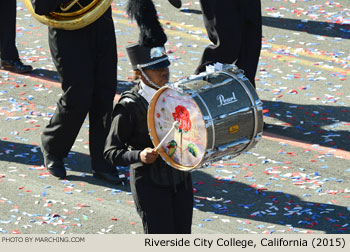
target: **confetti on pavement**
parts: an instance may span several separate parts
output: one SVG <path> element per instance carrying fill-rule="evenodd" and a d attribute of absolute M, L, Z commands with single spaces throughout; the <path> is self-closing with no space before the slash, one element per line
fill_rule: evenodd
<path fill-rule="evenodd" d="M 250 233 L 254 234 L 309 233 L 350 233 L 350 167 L 349 163 L 350 119 L 349 73 L 350 69 L 350 7 L 347 1 L 268 0 L 263 2 L 263 35 L 261 56 L 256 77 L 258 94 L 264 103 L 264 119 L 269 133 L 309 143 L 303 147 L 283 140 L 275 141 L 264 138 L 251 150 L 231 160 L 220 161 L 207 168 L 193 172 L 194 204 L 193 233 Z M 43 166 L 40 148 L 40 133 L 52 116 L 61 93 L 59 81 L 47 44 L 47 29 L 30 16 L 22 1 L 17 1 L 17 41 L 22 61 L 36 67 L 32 74 L 20 75 L 0 70 L 0 234 L 73 234 L 142 233 L 142 222 L 137 214 L 129 186 L 113 186 L 94 179 L 91 174 L 88 151 L 88 137 L 89 123 L 87 118 L 65 163 L 69 175 L 66 180 L 59 180 L 51 176 Z M 193 74 L 203 50 L 209 42 L 203 24 L 198 1 L 184 2 L 181 11 L 176 12 L 162 1 L 156 1 L 161 21 L 168 35 L 167 52 L 172 63 L 170 68 L 171 82 Z M 125 49 L 126 45 L 137 40 L 138 28 L 125 14 L 125 1 L 115 0 L 112 6 L 118 45 L 118 93 L 132 86 L 130 66 Z M 128 176 L 128 167 L 117 167 L 120 171 Z"/>

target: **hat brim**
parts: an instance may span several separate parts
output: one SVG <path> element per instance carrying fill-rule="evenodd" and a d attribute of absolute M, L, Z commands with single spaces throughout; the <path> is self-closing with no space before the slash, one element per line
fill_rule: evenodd
<path fill-rule="evenodd" d="M 152 70 L 164 68 L 169 66 L 170 65 L 170 61 L 169 60 L 166 60 L 162 61 L 156 64 L 141 68 L 147 70 Z"/>

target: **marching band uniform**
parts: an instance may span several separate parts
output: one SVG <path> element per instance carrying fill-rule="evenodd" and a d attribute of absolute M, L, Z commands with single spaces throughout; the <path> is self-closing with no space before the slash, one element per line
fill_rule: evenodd
<path fill-rule="evenodd" d="M 85 117 L 89 112 L 90 126 L 89 144 L 93 175 L 114 183 L 121 183 L 117 170 L 103 159 L 103 147 L 110 125 L 112 108 L 116 85 L 116 70 L 117 60 L 114 27 L 110 7 L 101 17 L 91 24 L 81 29 L 70 31 L 49 27 L 49 43 L 52 56 L 62 83 L 64 93 L 58 102 L 58 106 L 52 118 L 42 134 L 42 150 L 44 157 L 44 162 L 50 173 L 57 177 L 66 178 L 66 172 L 62 158 L 66 157 L 73 144 Z M 151 47 L 161 45 L 166 42 L 167 38 L 159 22 L 153 2 L 149 0 L 128 0 L 128 12 L 130 16 L 136 19 L 140 28 L 140 44 Z M 31 0 L 35 11 L 38 15 L 43 15 L 55 10 L 67 0 Z M 80 0 L 82 4 L 90 0 Z"/>
<path fill-rule="evenodd" d="M 230 64 L 235 63 L 239 69 L 244 70 L 246 76 L 255 88 L 255 76 L 259 59 L 261 47 L 262 28 L 261 13 L 261 4 L 260 0 L 222 0 L 218 1 L 208 0 L 200 0 L 204 23 L 210 40 L 213 44 L 206 47 L 203 53 L 200 63 L 195 72 L 197 74 L 204 71 L 206 66 L 217 62 Z"/>
<path fill-rule="evenodd" d="M 154 163 L 150 164 L 141 163 L 140 152 L 148 147 L 154 148 L 148 133 L 147 118 L 147 108 L 152 96 L 157 90 L 140 81 L 131 91 L 124 92 L 115 107 L 113 113 L 114 116 L 110 132 L 107 138 L 104 155 L 106 159 L 110 161 L 113 165 L 119 165 L 123 166 L 130 165 L 130 183 L 137 211 L 142 220 L 145 233 L 176 233 L 180 234 L 187 233 L 191 233 L 191 229 L 193 209 L 193 196 L 191 174 L 187 172 L 180 171 L 173 168 L 166 164 L 159 155 Z M 160 57 L 150 58 L 150 48 L 137 45 L 132 45 L 127 48 L 128 55 L 134 69 L 146 69 L 145 64 L 149 68 L 155 69 L 167 67 L 170 63 L 166 54 Z M 160 60 L 160 63 L 152 63 Z"/>
<path fill-rule="evenodd" d="M 66 176 L 63 160 L 68 154 L 88 113 L 89 116 L 89 146 L 92 172 L 94 176 L 116 184 L 122 182 L 115 167 L 106 161 L 103 156 L 103 151 L 106 137 L 109 131 L 117 80 L 116 78 L 117 62 L 116 39 L 112 17 L 111 6 L 107 11 L 94 22 L 87 26 L 76 30 L 66 30 L 49 27 L 49 44 L 52 57 L 62 84 L 63 93 L 58 102 L 57 107 L 49 123 L 44 130 L 41 137 L 42 149 L 45 165 L 51 174 L 60 178 L 65 178 Z M 60 4 L 67 0 L 31 0 L 36 13 L 41 16 L 57 9 Z M 85 0 L 79 1 L 83 4 Z"/>
<path fill-rule="evenodd" d="M 12 71 L 19 73 L 26 73 L 31 71 L 32 67 L 29 65 L 24 65 L 19 58 L 18 51 L 16 45 L 16 0 L 2 0 L 0 3 L 0 55 L 1 57 L 0 68 L 5 70 Z"/>

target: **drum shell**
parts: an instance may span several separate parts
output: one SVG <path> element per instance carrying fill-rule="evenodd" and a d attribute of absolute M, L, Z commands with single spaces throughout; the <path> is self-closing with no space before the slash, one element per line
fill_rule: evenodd
<path fill-rule="evenodd" d="M 263 128 L 263 123 L 262 104 L 255 90 L 247 78 L 242 74 L 237 75 L 226 72 L 221 72 L 216 74 L 208 75 L 206 79 L 202 81 L 184 83 L 183 90 L 189 94 L 194 99 L 201 111 L 206 124 L 207 138 L 207 154 L 202 161 L 202 165 L 207 161 L 216 159 L 228 155 L 235 156 L 239 154 L 243 151 L 254 146 L 259 139 Z"/>
<path fill-rule="evenodd" d="M 150 135 L 154 146 L 158 146 L 170 128 L 170 124 L 173 124 L 172 114 L 176 107 L 183 106 L 193 113 L 194 117 L 191 116 L 192 125 L 199 134 L 194 133 L 194 137 L 193 141 L 197 144 L 197 137 L 202 136 L 202 142 L 197 145 L 200 154 L 195 156 L 192 163 L 175 158 L 174 152 L 168 151 L 164 146 L 159 149 L 159 153 L 168 164 L 179 170 L 188 171 L 205 166 L 210 163 L 227 158 L 231 158 L 240 154 L 250 149 L 258 142 L 261 137 L 263 126 L 262 104 L 254 88 L 243 74 L 241 70 L 236 71 L 223 71 L 196 76 L 192 78 L 182 80 L 162 88 L 155 93 L 150 104 L 148 114 L 148 124 Z M 184 144 L 177 139 L 175 142 L 181 151 L 186 148 L 188 141 Z M 171 136 L 166 142 L 170 143 Z"/>

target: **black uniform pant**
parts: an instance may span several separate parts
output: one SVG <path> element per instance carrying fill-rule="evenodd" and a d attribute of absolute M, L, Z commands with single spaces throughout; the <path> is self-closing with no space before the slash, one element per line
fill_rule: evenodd
<path fill-rule="evenodd" d="M 246 76 L 255 87 L 255 76 L 259 59 L 261 47 L 262 28 L 261 15 L 261 4 L 260 0 L 222 0 L 218 1 L 210 0 L 200 0 L 204 22 L 209 38 L 212 44 L 205 48 L 199 65 L 196 70 L 196 74 L 205 71 L 206 66 L 217 62 L 230 64 L 235 63 L 239 69 L 244 70 Z"/>
<path fill-rule="evenodd" d="M 113 168 L 103 157 L 104 144 L 111 124 L 111 115 L 116 88 L 117 55 L 116 50 L 116 41 L 114 29 L 114 24 L 111 15 L 111 8 L 105 14 L 92 24 L 84 28 L 71 31 L 52 28 L 49 28 L 49 44 L 53 60 L 61 80 L 63 93 L 58 102 L 57 107 L 49 123 L 44 130 L 42 136 L 42 144 L 46 152 L 57 157 L 62 158 L 67 156 L 88 113 L 89 115 L 89 147 L 93 170 L 106 171 L 111 171 Z"/>
<path fill-rule="evenodd" d="M 155 185 L 151 180 L 146 167 L 141 167 L 130 171 L 130 185 L 137 211 L 143 221 L 144 234 L 190 234 L 191 230 L 193 210 L 193 195 L 191 175 L 188 175 L 186 181 L 182 182 L 174 188 L 174 186 L 162 187 Z"/>
<path fill-rule="evenodd" d="M 1 59 L 8 60 L 18 59 L 19 55 L 16 46 L 16 0 L 1 0 L 0 3 L 0 53 Z"/>

